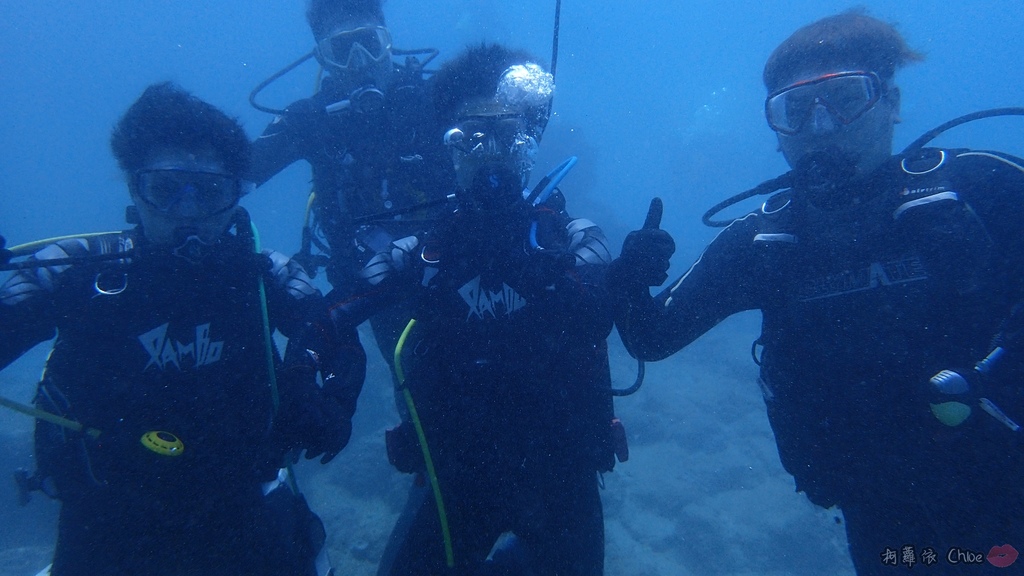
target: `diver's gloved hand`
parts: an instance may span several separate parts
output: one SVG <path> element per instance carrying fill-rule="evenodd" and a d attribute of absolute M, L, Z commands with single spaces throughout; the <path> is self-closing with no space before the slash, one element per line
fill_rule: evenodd
<path fill-rule="evenodd" d="M 671 257 L 675 250 L 675 243 L 669 233 L 659 228 L 663 212 L 663 205 L 660 198 L 654 197 L 652 201 L 643 228 L 629 233 L 624 242 L 620 256 L 612 263 L 609 272 L 609 281 L 613 289 L 658 286 L 667 280 Z"/>
<path fill-rule="evenodd" d="M 385 441 L 388 460 L 397 470 L 403 473 L 416 473 L 425 470 L 425 463 L 422 451 L 414 424 L 409 421 L 404 421 L 395 427 L 387 429 L 385 433 Z"/>
<path fill-rule="evenodd" d="M 524 264 L 520 274 L 519 287 L 526 291 L 539 291 L 555 284 L 561 277 L 574 268 L 576 261 L 575 255 L 566 251 L 546 249 L 531 252 Z"/>
<path fill-rule="evenodd" d="M 310 278 L 315 278 L 320 268 L 326 267 L 328 263 L 328 258 L 320 254 L 312 254 L 308 251 L 304 250 L 296 253 L 290 259 L 299 264 Z"/>
<path fill-rule="evenodd" d="M 334 458 L 348 443 L 352 432 L 351 420 L 346 412 L 335 399 L 322 391 L 312 379 L 304 378 L 299 381 L 290 378 L 289 386 L 281 388 L 281 402 L 275 422 L 275 434 L 286 450 L 305 450 L 307 459 L 312 459 L 322 455 L 321 463 L 325 464 Z"/>
<path fill-rule="evenodd" d="M 351 420 L 337 402 L 325 396 L 323 400 L 319 405 L 315 421 L 308 424 L 305 433 L 305 457 L 310 460 L 322 455 L 321 464 L 325 464 L 329 462 L 339 454 L 347 444 L 351 436 L 352 430 Z"/>

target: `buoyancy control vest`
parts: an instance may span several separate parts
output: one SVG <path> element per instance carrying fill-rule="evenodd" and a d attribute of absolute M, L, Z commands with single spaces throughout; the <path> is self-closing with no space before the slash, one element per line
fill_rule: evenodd
<path fill-rule="evenodd" d="M 37 437 L 42 469 L 49 454 L 60 460 L 48 468 L 63 485 L 59 491 L 92 486 L 147 488 L 158 494 L 172 495 L 191 486 L 196 475 L 216 474 L 224 491 L 252 485 L 277 471 L 267 444 L 273 410 L 265 360 L 257 279 L 262 270 L 247 241 L 233 238 L 224 241 L 216 256 L 197 264 L 137 246 L 128 260 L 71 266 L 61 272 L 60 285 L 53 295 L 57 311 L 58 336 L 48 361 L 37 401 L 39 406 L 102 431 L 98 441 L 72 437 L 65 431 L 40 422 Z M 183 452 L 172 457 L 156 455 L 139 442 L 150 431 L 166 431 L 184 443 Z"/>

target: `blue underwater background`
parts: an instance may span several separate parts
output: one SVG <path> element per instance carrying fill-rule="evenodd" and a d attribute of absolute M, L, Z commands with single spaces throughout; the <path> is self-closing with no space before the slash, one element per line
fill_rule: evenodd
<path fill-rule="evenodd" d="M 799 26 L 852 6 L 832 0 L 583 2 L 563 2 L 555 106 L 535 172 L 544 173 L 567 155 L 579 155 L 580 162 L 562 185 L 572 213 L 601 223 L 617 248 L 628 231 L 640 225 L 652 195 L 665 199 L 664 226 L 678 240 L 672 275 L 680 275 L 716 232 L 700 225 L 700 215 L 711 205 L 786 170 L 763 118 L 762 67 L 771 50 Z M 256 137 L 272 117 L 249 107 L 246 95 L 259 82 L 313 47 L 300 0 L 93 0 L 85 2 L 0 1 L 0 107 L 0 233 L 12 244 L 58 235 L 122 228 L 127 193 L 107 144 L 112 125 L 149 83 L 170 79 L 242 119 L 250 135 Z M 647 384 L 638 395 L 617 400 L 617 411 L 628 428 L 634 457 L 606 477 L 607 574 L 852 574 L 838 512 L 816 509 L 799 493 L 780 466 L 747 350 L 759 327 L 757 315 L 733 317 L 674 358 L 648 367 Z M 874 16 L 897 23 L 911 46 L 927 56 L 898 75 L 903 107 L 895 147 L 899 150 L 924 131 L 958 115 L 993 107 L 1023 105 L 1024 3 L 1006 0 L 862 2 Z M 390 470 L 383 453 L 382 430 L 396 422 L 388 375 L 368 334 L 364 334 L 371 365 L 350 448 L 327 467 L 304 466 L 299 470 L 312 506 L 326 520 L 334 563 L 346 574 L 371 574 L 410 479 Z M 472 41 L 498 41 L 531 50 L 545 63 L 550 63 L 554 1 L 388 0 L 385 11 L 397 48 L 436 47 L 444 60 Z M 33 574 L 46 563 L 54 535 L 56 505 L 39 498 L 20 508 L 8 472 L 31 465 L 31 419 L 0 412 L 0 574 Z M 264 245 L 292 254 L 298 246 L 309 178 L 308 166 L 297 163 L 243 201 L 261 230 Z M 997 149 L 1024 156 L 1024 118 L 982 120 L 944 135 L 936 144 Z M 29 402 L 47 350 L 43 345 L 0 374 L 0 395 Z M 260 100 L 282 106 L 312 92 L 316 68 L 309 63 L 266 89 Z M 620 386 L 632 381 L 635 367 L 613 334 L 613 375 Z"/>

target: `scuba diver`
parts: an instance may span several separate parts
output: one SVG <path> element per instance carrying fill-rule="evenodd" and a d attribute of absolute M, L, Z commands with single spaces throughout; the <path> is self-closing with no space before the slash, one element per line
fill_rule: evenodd
<path fill-rule="evenodd" d="M 150 86 L 116 124 L 110 144 L 126 179 L 132 202 L 129 213 L 138 226 L 128 231 L 66 239 L 48 245 L 27 261 L 4 264 L 19 269 L 0 289 L 0 367 L 4 367 L 37 344 L 57 336 L 35 398 L 37 471 L 21 484 L 40 488 L 61 502 L 57 542 L 50 574 L 57 576 L 221 574 L 325 574 L 316 561 L 324 542 L 324 527 L 300 495 L 281 485 L 282 470 L 300 451 L 328 462 L 346 445 L 365 370 L 365 356 L 354 330 L 334 330 L 325 303 L 301 267 L 277 252 L 261 251 L 245 210 L 238 206 L 252 151 L 240 123 L 169 82 Z M 283 360 L 272 343 L 275 329 L 290 338 Z"/>
<path fill-rule="evenodd" d="M 647 361 L 665 358 L 692 342 L 728 316 L 744 310 L 762 311 L 762 329 L 753 349 L 767 410 L 783 466 L 815 505 L 842 508 L 851 556 L 858 574 L 883 574 L 886 551 L 900 551 L 904 545 L 945 553 L 954 547 L 1006 562 L 1001 544 L 1024 543 L 1024 460 L 1018 423 L 1024 422 L 1022 323 L 1024 319 L 1024 245 L 1019 226 L 1024 198 L 1024 161 L 999 152 L 913 147 L 892 156 L 893 126 L 899 120 L 900 92 L 893 79 L 898 68 L 921 59 L 894 27 L 857 10 L 828 17 L 799 29 L 773 51 L 764 68 L 766 117 L 793 172 L 769 184 L 776 193 L 759 209 L 729 223 L 684 275 L 652 299 L 647 288 L 664 282 L 674 245 L 654 214 L 645 227 L 629 234 L 609 275 L 620 298 L 616 323 L 630 353 Z"/>
<path fill-rule="evenodd" d="M 311 201 L 313 223 L 304 229 L 303 250 L 295 257 L 314 275 L 318 267 L 326 265 L 328 279 L 335 291 L 327 297 L 333 301 L 345 300 L 358 288 L 358 273 L 371 257 L 395 239 L 425 231 L 443 211 L 449 211 L 447 196 L 454 190 L 453 174 L 435 120 L 423 67 L 438 54 L 436 50 L 399 50 L 394 48 L 379 0 L 311 0 L 306 15 L 316 43 L 313 53 L 325 73 L 317 93 L 282 110 L 254 143 L 250 178 L 258 187 L 295 161 L 306 160 L 312 168 L 314 195 Z M 374 334 L 387 361 L 409 316 L 399 308 L 371 320 Z M 407 55 L 404 66 L 393 63 L 393 55 Z M 413 54 L 429 54 L 422 63 Z M 314 246 L 329 255 L 312 254 Z"/>
<path fill-rule="evenodd" d="M 414 313 L 395 350 L 395 364 L 410 418 L 387 433 L 388 458 L 400 471 L 414 473 L 430 484 L 426 489 L 412 488 L 406 512 L 397 523 L 379 569 L 380 574 L 601 574 L 603 570 L 603 520 L 597 473 L 611 470 L 615 462 L 611 390 L 606 339 L 612 327 L 612 310 L 603 287 L 603 276 L 610 257 L 602 231 L 591 221 L 567 217 L 562 196 L 550 183 L 525 192 L 538 143 L 548 120 L 554 87 L 553 78 L 528 54 L 499 45 L 482 44 L 465 50 L 434 75 L 435 104 L 449 129 L 444 135 L 457 176 L 457 209 L 428 233 L 399 239 L 372 258 L 364 270 L 366 292 L 334 309 L 335 321 L 357 323 L 388 303 L 411 302 Z"/>

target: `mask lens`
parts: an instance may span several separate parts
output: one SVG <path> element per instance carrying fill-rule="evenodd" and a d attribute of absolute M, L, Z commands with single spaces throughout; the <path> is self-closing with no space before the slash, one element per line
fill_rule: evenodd
<path fill-rule="evenodd" d="M 169 212 L 188 197 L 195 202 L 200 212 L 207 215 L 213 215 L 224 211 L 234 206 L 240 197 L 241 188 L 238 180 L 231 176 L 224 174 L 175 170 L 149 170 L 138 173 L 137 187 L 139 196 L 147 203 L 162 212 Z"/>
<path fill-rule="evenodd" d="M 765 109 L 767 119 L 771 129 L 784 134 L 794 134 L 801 131 L 818 105 L 824 107 L 840 125 L 848 125 L 872 108 L 880 98 L 880 81 L 875 74 L 861 72 L 845 72 L 798 83 L 771 94 L 766 100 Z"/>
<path fill-rule="evenodd" d="M 537 147 L 531 124 L 519 114 L 506 114 L 496 115 L 465 116 L 449 133 L 447 142 L 452 148 L 453 159 L 461 188 L 474 188 L 482 186 L 498 173 L 502 175 L 498 180 L 506 184 L 513 181 L 516 198 L 527 182 L 532 169 Z"/>
<path fill-rule="evenodd" d="M 376 62 L 380 61 L 387 57 L 391 49 L 391 42 L 390 33 L 386 27 L 363 27 L 340 32 L 321 41 L 318 45 L 323 58 L 331 64 L 340 68 L 346 68 L 355 64 L 354 57 L 358 63 L 357 54 L 363 54 L 369 61 Z"/>
<path fill-rule="evenodd" d="M 862 76 L 849 76 L 835 79 L 831 83 L 831 87 L 826 100 L 833 111 L 845 124 L 851 122 L 872 107 L 878 101 L 878 90 L 870 81 L 870 77 Z"/>
<path fill-rule="evenodd" d="M 485 153 L 491 155 L 504 155 L 510 153 L 517 144 L 526 139 L 526 124 L 520 116 L 495 116 L 473 118 L 462 121 L 458 126 L 465 136 L 463 148 L 470 153 Z"/>

